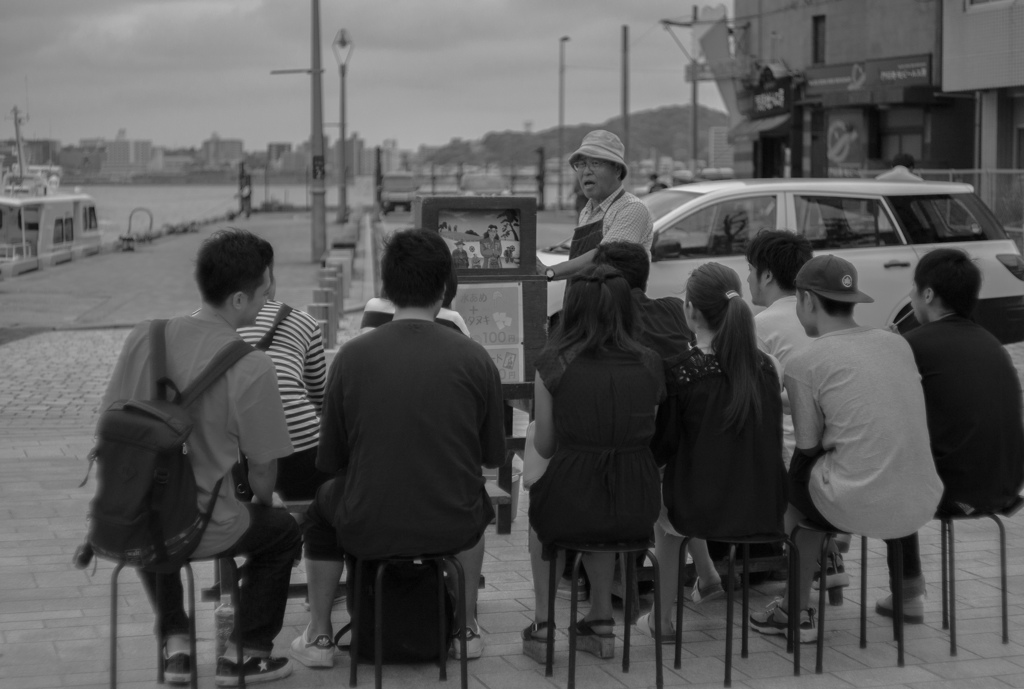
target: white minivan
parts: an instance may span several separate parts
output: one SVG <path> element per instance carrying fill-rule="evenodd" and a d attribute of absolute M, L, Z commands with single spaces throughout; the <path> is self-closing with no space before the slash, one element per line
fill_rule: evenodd
<path fill-rule="evenodd" d="M 862 325 L 886 327 L 910 313 L 909 296 L 914 269 L 921 255 L 938 245 L 962 248 L 976 260 L 984 278 L 975 319 L 1005 343 L 1024 341 L 1024 259 L 994 215 L 965 183 L 901 182 L 852 179 L 798 179 L 732 180 L 694 183 L 657 192 L 642 198 L 654 218 L 651 272 L 647 292 L 650 297 L 681 296 L 688 276 L 698 264 L 714 260 L 735 269 L 744 281 L 747 275 L 746 249 L 749 239 L 764 229 L 787 229 L 806 236 L 817 254 L 835 253 L 850 261 L 857 267 L 860 289 L 874 298 L 874 303 L 858 305 L 854 315 Z M 540 260 L 549 265 L 567 260 L 569 240 L 538 253 Z M 549 284 L 549 316 L 561 310 L 565 282 L 560 281 Z M 917 325 L 912 316 L 899 323 L 902 332 Z"/>

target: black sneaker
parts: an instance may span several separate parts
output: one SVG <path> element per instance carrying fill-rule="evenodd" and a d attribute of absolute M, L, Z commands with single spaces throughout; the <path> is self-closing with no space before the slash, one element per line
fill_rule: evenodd
<path fill-rule="evenodd" d="M 189 684 L 191 680 L 191 659 L 189 654 L 185 652 L 178 652 L 164 658 L 164 673 L 165 681 L 170 684 Z"/>
<path fill-rule="evenodd" d="M 289 659 L 281 657 L 257 657 L 249 656 L 244 658 L 242 667 L 246 684 L 266 682 L 286 677 L 292 673 L 292 665 Z M 236 662 L 222 656 L 217 659 L 216 676 L 216 686 L 238 686 L 238 666 Z"/>

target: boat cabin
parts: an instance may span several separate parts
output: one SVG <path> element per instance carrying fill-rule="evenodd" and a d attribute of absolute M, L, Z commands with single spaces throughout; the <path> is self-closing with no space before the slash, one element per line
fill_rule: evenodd
<path fill-rule="evenodd" d="M 28 195 L 0 196 L 0 274 L 14 275 L 100 251 L 100 233 L 94 199 L 85 193 L 47 193 L 43 195 Z"/>

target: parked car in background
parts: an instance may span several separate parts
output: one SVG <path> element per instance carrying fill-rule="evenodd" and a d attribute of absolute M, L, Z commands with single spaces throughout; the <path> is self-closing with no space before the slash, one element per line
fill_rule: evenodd
<path fill-rule="evenodd" d="M 403 208 L 407 211 L 411 211 L 414 198 L 422 182 L 421 178 L 411 172 L 399 172 L 384 173 L 382 182 L 381 197 L 381 207 L 384 214 Z"/>
<path fill-rule="evenodd" d="M 816 254 L 831 253 L 844 257 L 857 267 L 861 289 L 875 299 L 874 303 L 857 305 L 856 318 L 863 325 L 886 327 L 897 322 L 902 333 L 916 326 L 908 298 L 916 263 L 924 253 L 939 246 L 953 246 L 967 251 L 982 270 L 983 282 L 975 319 L 1005 343 L 1024 341 L 1024 258 L 990 209 L 975 195 L 972 185 L 934 182 L 893 182 L 852 179 L 771 179 L 698 182 L 656 192 L 642 198 L 654 217 L 651 273 L 647 292 L 650 297 L 680 296 L 688 276 L 697 265 L 712 260 L 728 265 L 744 277 L 748 274 L 745 252 L 749 239 L 764 229 L 788 229 L 808 237 Z M 568 259 L 568 240 L 538 253 L 541 261 L 550 265 Z M 561 310 L 565 282 L 551 282 L 548 293 L 548 315 Z"/>

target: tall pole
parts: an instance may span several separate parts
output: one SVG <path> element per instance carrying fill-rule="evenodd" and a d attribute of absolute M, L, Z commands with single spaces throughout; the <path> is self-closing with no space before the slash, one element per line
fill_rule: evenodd
<path fill-rule="evenodd" d="M 346 75 L 347 65 L 343 61 L 340 65 L 340 133 L 339 144 L 340 148 L 339 161 L 339 203 L 337 220 L 339 224 L 346 222 L 347 218 L 347 163 L 346 140 Z"/>
<path fill-rule="evenodd" d="M 694 45 L 692 54 L 691 63 L 692 72 L 691 91 L 691 169 L 695 176 L 697 171 L 698 124 L 698 66 L 696 45 Z M 698 8 L 696 4 L 692 8 L 693 14 L 692 21 L 695 28 L 698 20 Z"/>
<path fill-rule="evenodd" d="M 569 38 L 568 36 L 562 36 L 559 41 L 559 114 L 558 137 L 558 200 L 557 207 L 560 211 L 563 207 L 563 203 L 564 143 L 564 88 L 565 66 L 565 45 Z"/>
<path fill-rule="evenodd" d="M 629 120 L 629 74 L 628 51 L 628 36 L 629 32 L 627 24 L 622 26 L 622 109 L 624 157 L 628 170 L 629 162 L 630 131 Z"/>
<path fill-rule="evenodd" d="M 320 44 L 319 0 L 311 0 L 312 10 L 312 52 L 311 56 L 312 126 L 311 146 L 312 150 L 312 172 L 311 195 L 312 199 L 311 218 L 311 244 L 312 262 L 318 263 L 326 250 L 325 167 L 325 156 L 322 117 L 322 78 Z"/>

